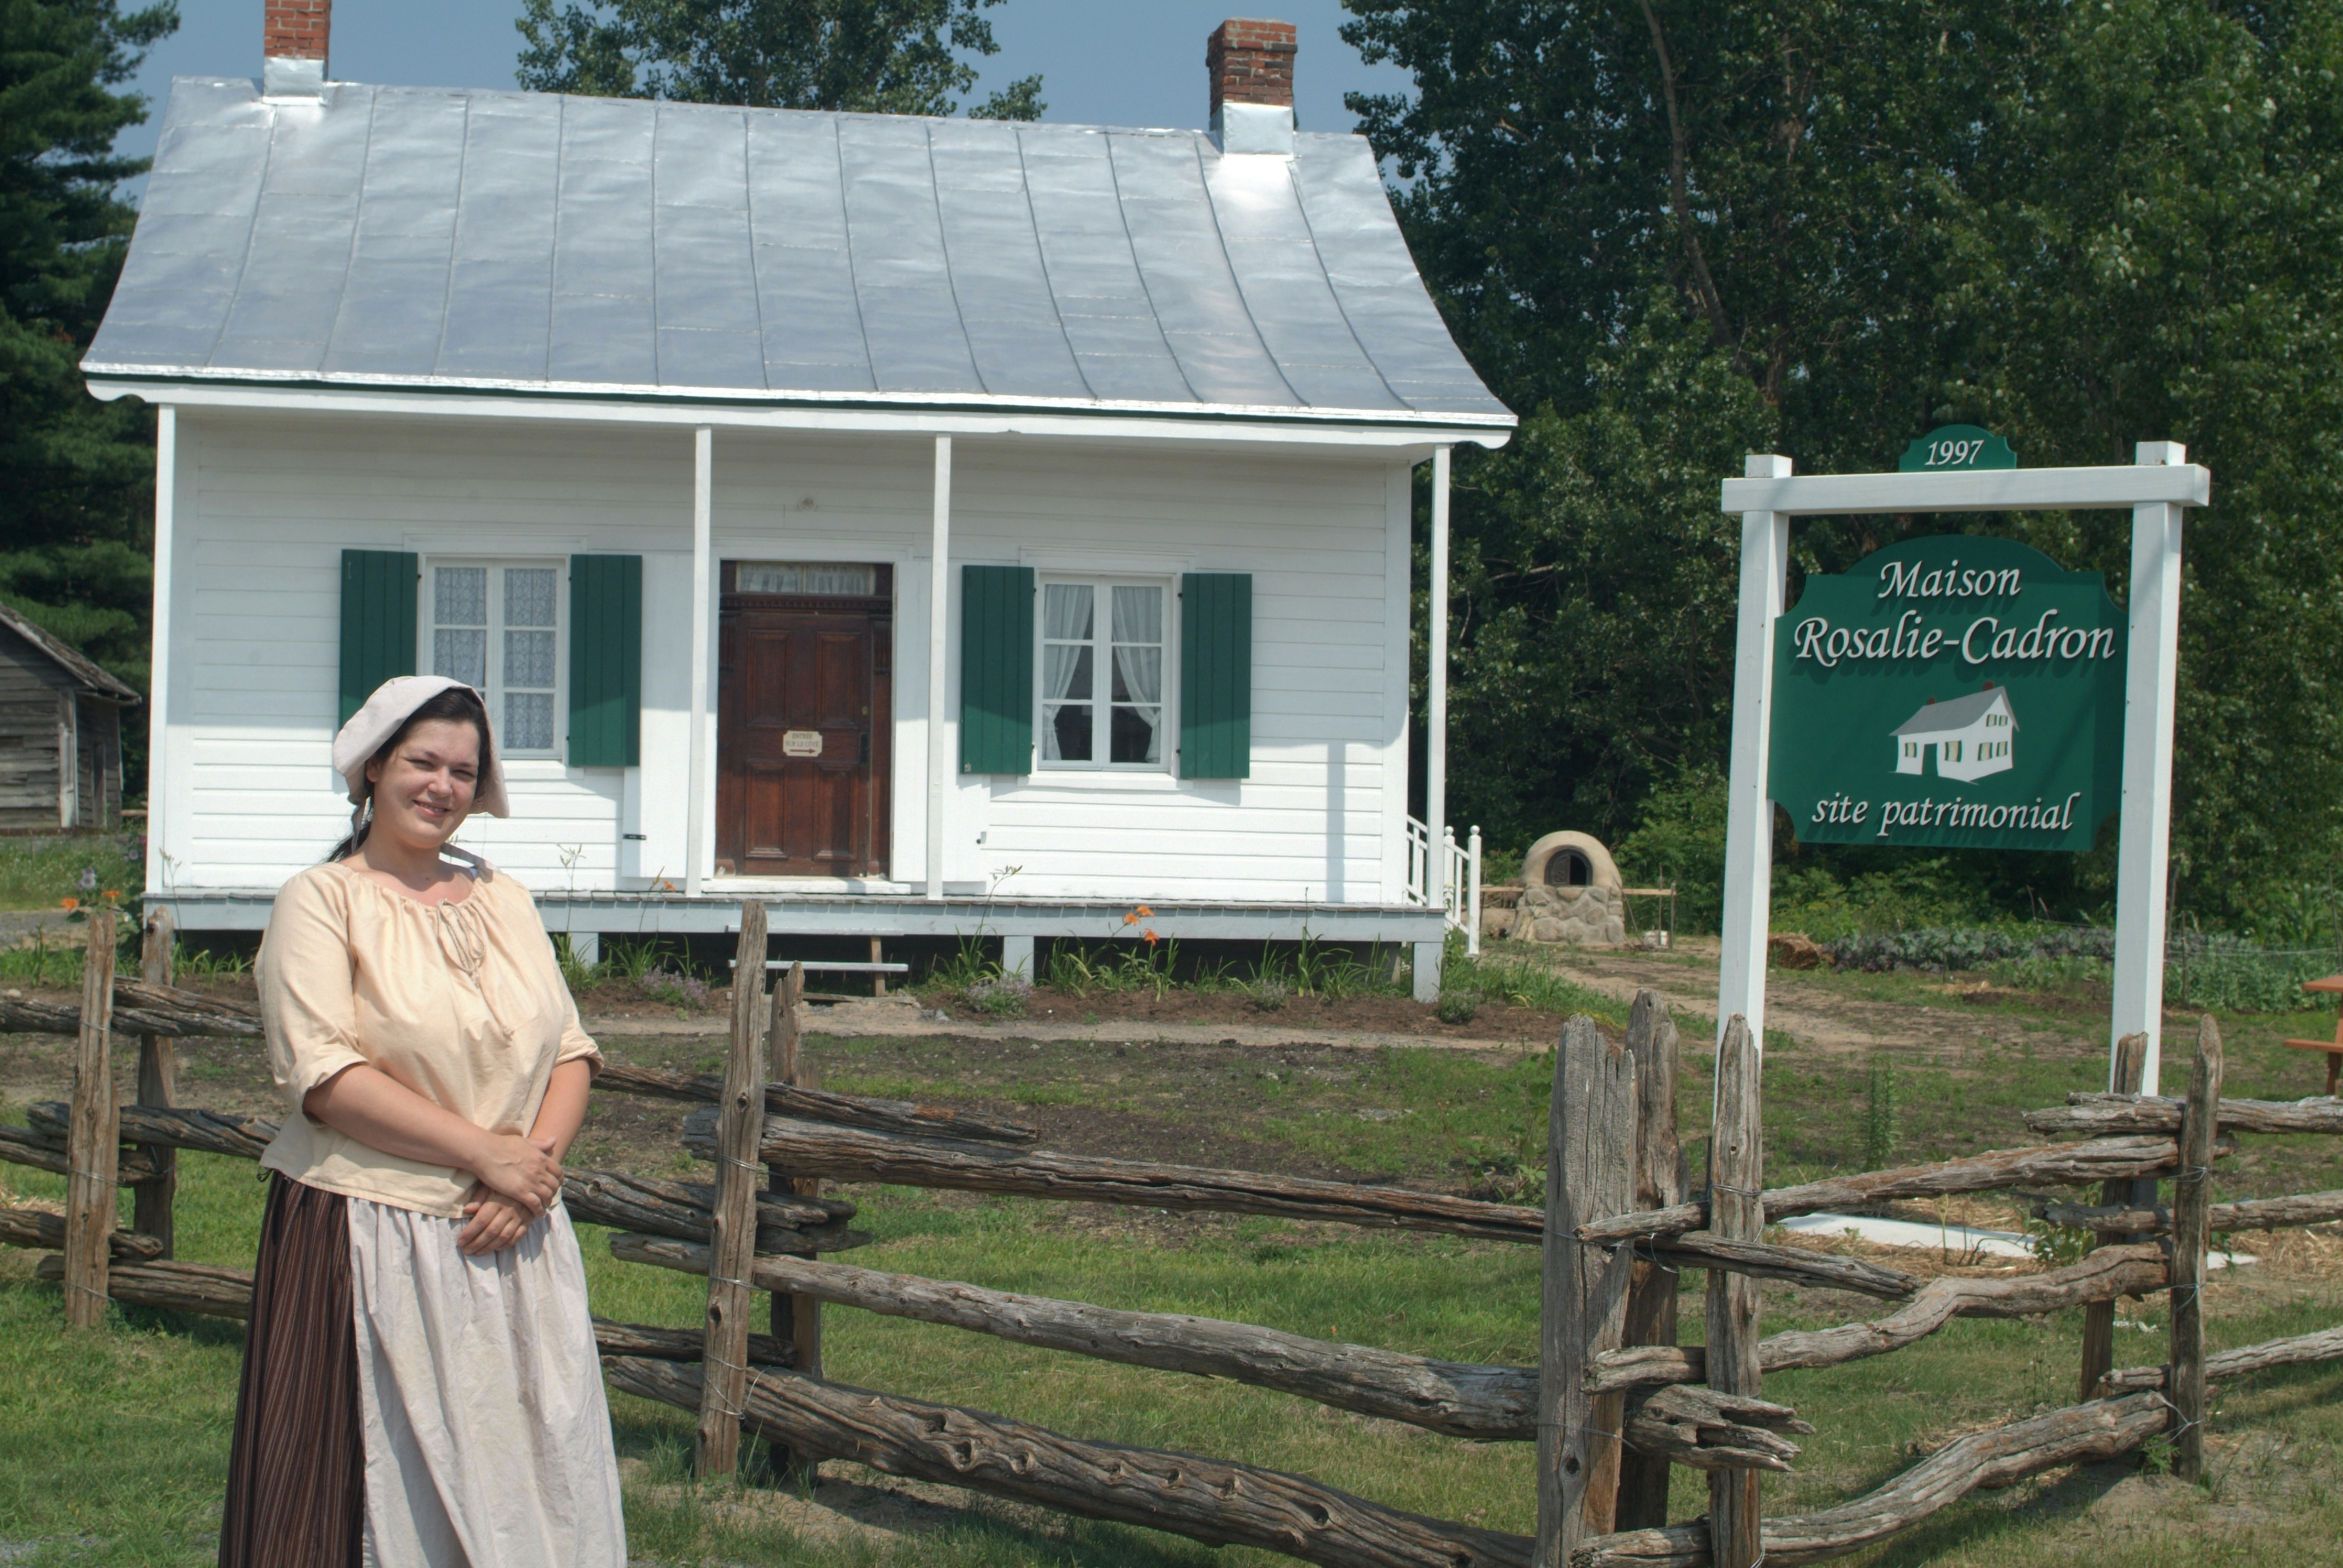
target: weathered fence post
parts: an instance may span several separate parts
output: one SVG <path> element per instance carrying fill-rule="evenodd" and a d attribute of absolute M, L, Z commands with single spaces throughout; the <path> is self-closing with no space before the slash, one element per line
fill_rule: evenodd
<path fill-rule="evenodd" d="M 2171 1264 L 2171 1372 L 2169 1381 L 2177 1454 L 2174 1473 L 2182 1480 L 2196 1482 L 2202 1474 L 2207 1390 L 2202 1292 L 2207 1271 L 2210 1181 L 2223 1073 L 2223 1048 L 2216 1022 L 2208 1013 L 2201 1018 L 2197 1051 L 2179 1141 L 2179 1167 L 2175 1179 L 2173 1255 Z"/>
<path fill-rule="evenodd" d="M 741 1416 L 745 1407 L 749 1306 L 755 1292 L 749 1283 L 756 1238 L 757 1157 L 765 1114 L 764 1079 L 758 1053 L 767 945 L 767 914 L 761 900 L 744 902 L 733 981 L 730 1041 L 718 1121 L 717 1164 L 702 1362 L 704 1372 L 697 1432 L 696 1470 L 702 1476 L 729 1474 L 736 1471 Z"/>
<path fill-rule="evenodd" d="M 775 1030 L 774 1076 L 795 1088 L 819 1088 L 818 1074 L 801 1056 L 797 1010 L 804 993 L 803 964 L 794 962 L 776 989 L 774 1001 Z M 821 1303 L 818 1299 L 775 1294 L 772 1301 L 772 1334 L 791 1345 L 791 1367 L 809 1375 L 821 1376 Z M 793 1176 L 778 1164 L 768 1164 L 769 1190 L 780 1196 L 820 1197 L 823 1181 L 818 1176 Z"/>
<path fill-rule="evenodd" d="M 1632 1211 L 1634 1189 L 1635 1061 L 1624 1047 L 1607 1040 L 1592 1020 L 1581 1014 L 1568 1020 L 1557 1054 L 1549 1112 L 1537 1432 L 1538 1520 L 1534 1562 L 1537 1568 L 1565 1568 L 1573 1547 L 1612 1530 L 1614 1515 L 1624 1395 L 1589 1395 L 1581 1388 L 1581 1370 L 1591 1354 L 1619 1346 L 1633 1259 L 1629 1247 L 1581 1243 L 1573 1233 L 1579 1225 Z"/>
<path fill-rule="evenodd" d="M 141 1146 L 155 1164 L 158 1174 L 134 1186 L 134 1230 L 159 1240 L 163 1260 L 174 1257 L 176 1149 L 161 1146 Z M 141 1036 L 136 1103 L 167 1109 L 176 1105 L 175 1041 L 170 1036 Z M 141 975 L 146 983 L 168 987 L 174 980 L 174 919 L 168 909 L 157 908 L 146 913 L 143 925 Z"/>
<path fill-rule="evenodd" d="M 68 1135 L 68 1189 L 64 1282 L 67 1322 L 76 1327 L 99 1327 L 106 1313 L 110 1238 L 116 1225 L 119 1119 L 110 1058 L 110 1027 L 114 978 L 116 917 L 112 910 L 93 910 L 87 920 L 87 942 Z"/>
<path fill-rule="evenodd" d="M 1680 1055 L 1678 1033 L 1660 996 L 1651 990 L 1639 990 L 1632 1007 L 1626 1040 L 1635 1068 L 1637 1108 L 1634 1209 L 1641 1211 L 1674 1206 L 1685 1201 L 1688 1175 L 1677 1129 L 1675 1106 Z M 1678 1336 L 1678 1273 L 1649 1259 L 1638 1259 L 1634 1264 L 1622 1345 L 1675 1345 Z M 1666 1523 L 1672 1461 L 1630 1449 L 1623 1452 L 1615 1525 L 1619 1531 L 1661 1527 Z"/>
<path fill-rule="evenodd" d="M 2093 1400 L 2099 1382 L 2113 1366 L 2114 1328 L 2117 1302 L 2091 1302 L 2085 1309 L 2078 1399 Z M 2117 1044 L 2110 1079 L 2110 1092 L 2138 1095 L 2143 1082 L 2147 1040 L 2145 1032 L 2123 1036 Z M 2155 1181 L 2124 1178 L 2103 1182 L 2100 1201 L 2106 1205 L 2138 1205 L 2145 1187 L 2146 1206 L 2154 1206 Z M 2125 1244 L 2140 1241 L 2138 1236 L 2124 1236 Z"/>
<path fill-rule="evenodd" d="M 1764 1231 L 1760 1053 L 1745 1018 L 1736 1013 L 1727 1023 L 1717 1058 L 1713 1131 L 1709 1155 L 1710 1230 L 1721 1239 L 1759 1241 Z M 1708 1272 L 1706 1304 L 1707 1386 L 1723 1393 L 1755 1397 L 1763 1391 L 1759 1358 L 1759 1281 L 1746 1274 L 1714 1268 Z M 1754 1568 L 1762 1557 L 1759 1474 L 1752 1469 L 1710 1472 L 1710 1523 L 1713 1568 Z"/>

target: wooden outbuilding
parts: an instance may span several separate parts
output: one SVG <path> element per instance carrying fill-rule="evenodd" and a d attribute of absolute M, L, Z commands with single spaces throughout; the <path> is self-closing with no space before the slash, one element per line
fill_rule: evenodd
<path fill-rule="evenodd" d="M 0 604 L 0 831 L 48 831 L 117 828 L 121 820 L 123 776 L 121 711 L 141 699 L 135 689 L 16 611 Z"/>

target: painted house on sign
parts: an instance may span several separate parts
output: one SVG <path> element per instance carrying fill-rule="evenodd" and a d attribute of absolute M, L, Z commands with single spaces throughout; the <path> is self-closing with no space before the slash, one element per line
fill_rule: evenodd
<path fill-rule="evenodd" d="M 1457 442 L 1502 445 L 1514 422 L 1457 352 L 1411 262 L 1366 142 L 1293 127 L 1291 26 L 1232 21 L 1211 40 L 1212 130 L 1127 130 L 362 85 L 327 80 L 314 0 L 270 0 L 264 78 L 176 80 L 123 279 L 83 369 L 98 397 L 141 397 L 160 408 L 149 886 L 187 930 L 257 929 L 281 880 L 323 855 L 345 825 L 327 758 L 336 726 L 385 677 L 444 671 L 487 691 L 508 761 L 515 815 L 468 825 L 462 839 L 536 888 L 548 925 L 576 938 L 728 930 L 755 895 L 783 938 L 999 935 L 1012 966 L 1041 938 L 1111 936 L 1141 900 L 1163 936 L 1415 943 L 1419 990 L 1435 984 L 1447 884 L 1437 707 L 1426 822 L 1408 815 L 1410 540 L 1417 464 L 1433 464 L 1435 531 L 1445 530 L 1446 455 Z"/>
<path fill-rule="evenodd" d="M 1932 699 L 1893 732 L 1896 746 L 1896 772 L 1903 774 L 1924 774 L 1930 749 L 1934 749 L 1936 775 L 1966 783 L 2013 768 L 2012 743 L 2016 728 L 2006 688 L 1989 686 L 1981 691 L 1941 703 Z"/>

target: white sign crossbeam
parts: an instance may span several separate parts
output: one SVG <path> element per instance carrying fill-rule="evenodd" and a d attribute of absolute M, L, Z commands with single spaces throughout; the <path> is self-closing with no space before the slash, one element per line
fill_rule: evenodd
<path fill-rule="evenodd" d="M 2201 464 L 2177 464 L 1944 472 L 1754 477 L 1723 480 L 1722 509 L 1727 514 L 1843 515 L 1918 512 L 2055 509 L 2122 509 L 2156 503 L 2199 507 L 2208 504 L 2211 475 Z"/>

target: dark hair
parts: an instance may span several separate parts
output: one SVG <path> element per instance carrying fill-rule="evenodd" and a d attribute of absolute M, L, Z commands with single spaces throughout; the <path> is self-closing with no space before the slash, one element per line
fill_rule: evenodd
<path fill-rule="evenodd" d="M 488 717 L 478 693 L 468 685 L 446 689 L 419 705 L 384 744 L 368 759 L 367 768 L 387 764 L 400 743 L 420 724 L 428 721 L 468 722 L 475 728 L 479 739 L 478 779 L 486 780 L 493 769 L 493 744 Z M 365 782 L 366 798 L 359 807 L 352 829 L 329 851 L 328 861 L 340 861 L 358 850 L 366 841 L 374 820 L 371 780 Z"/>

